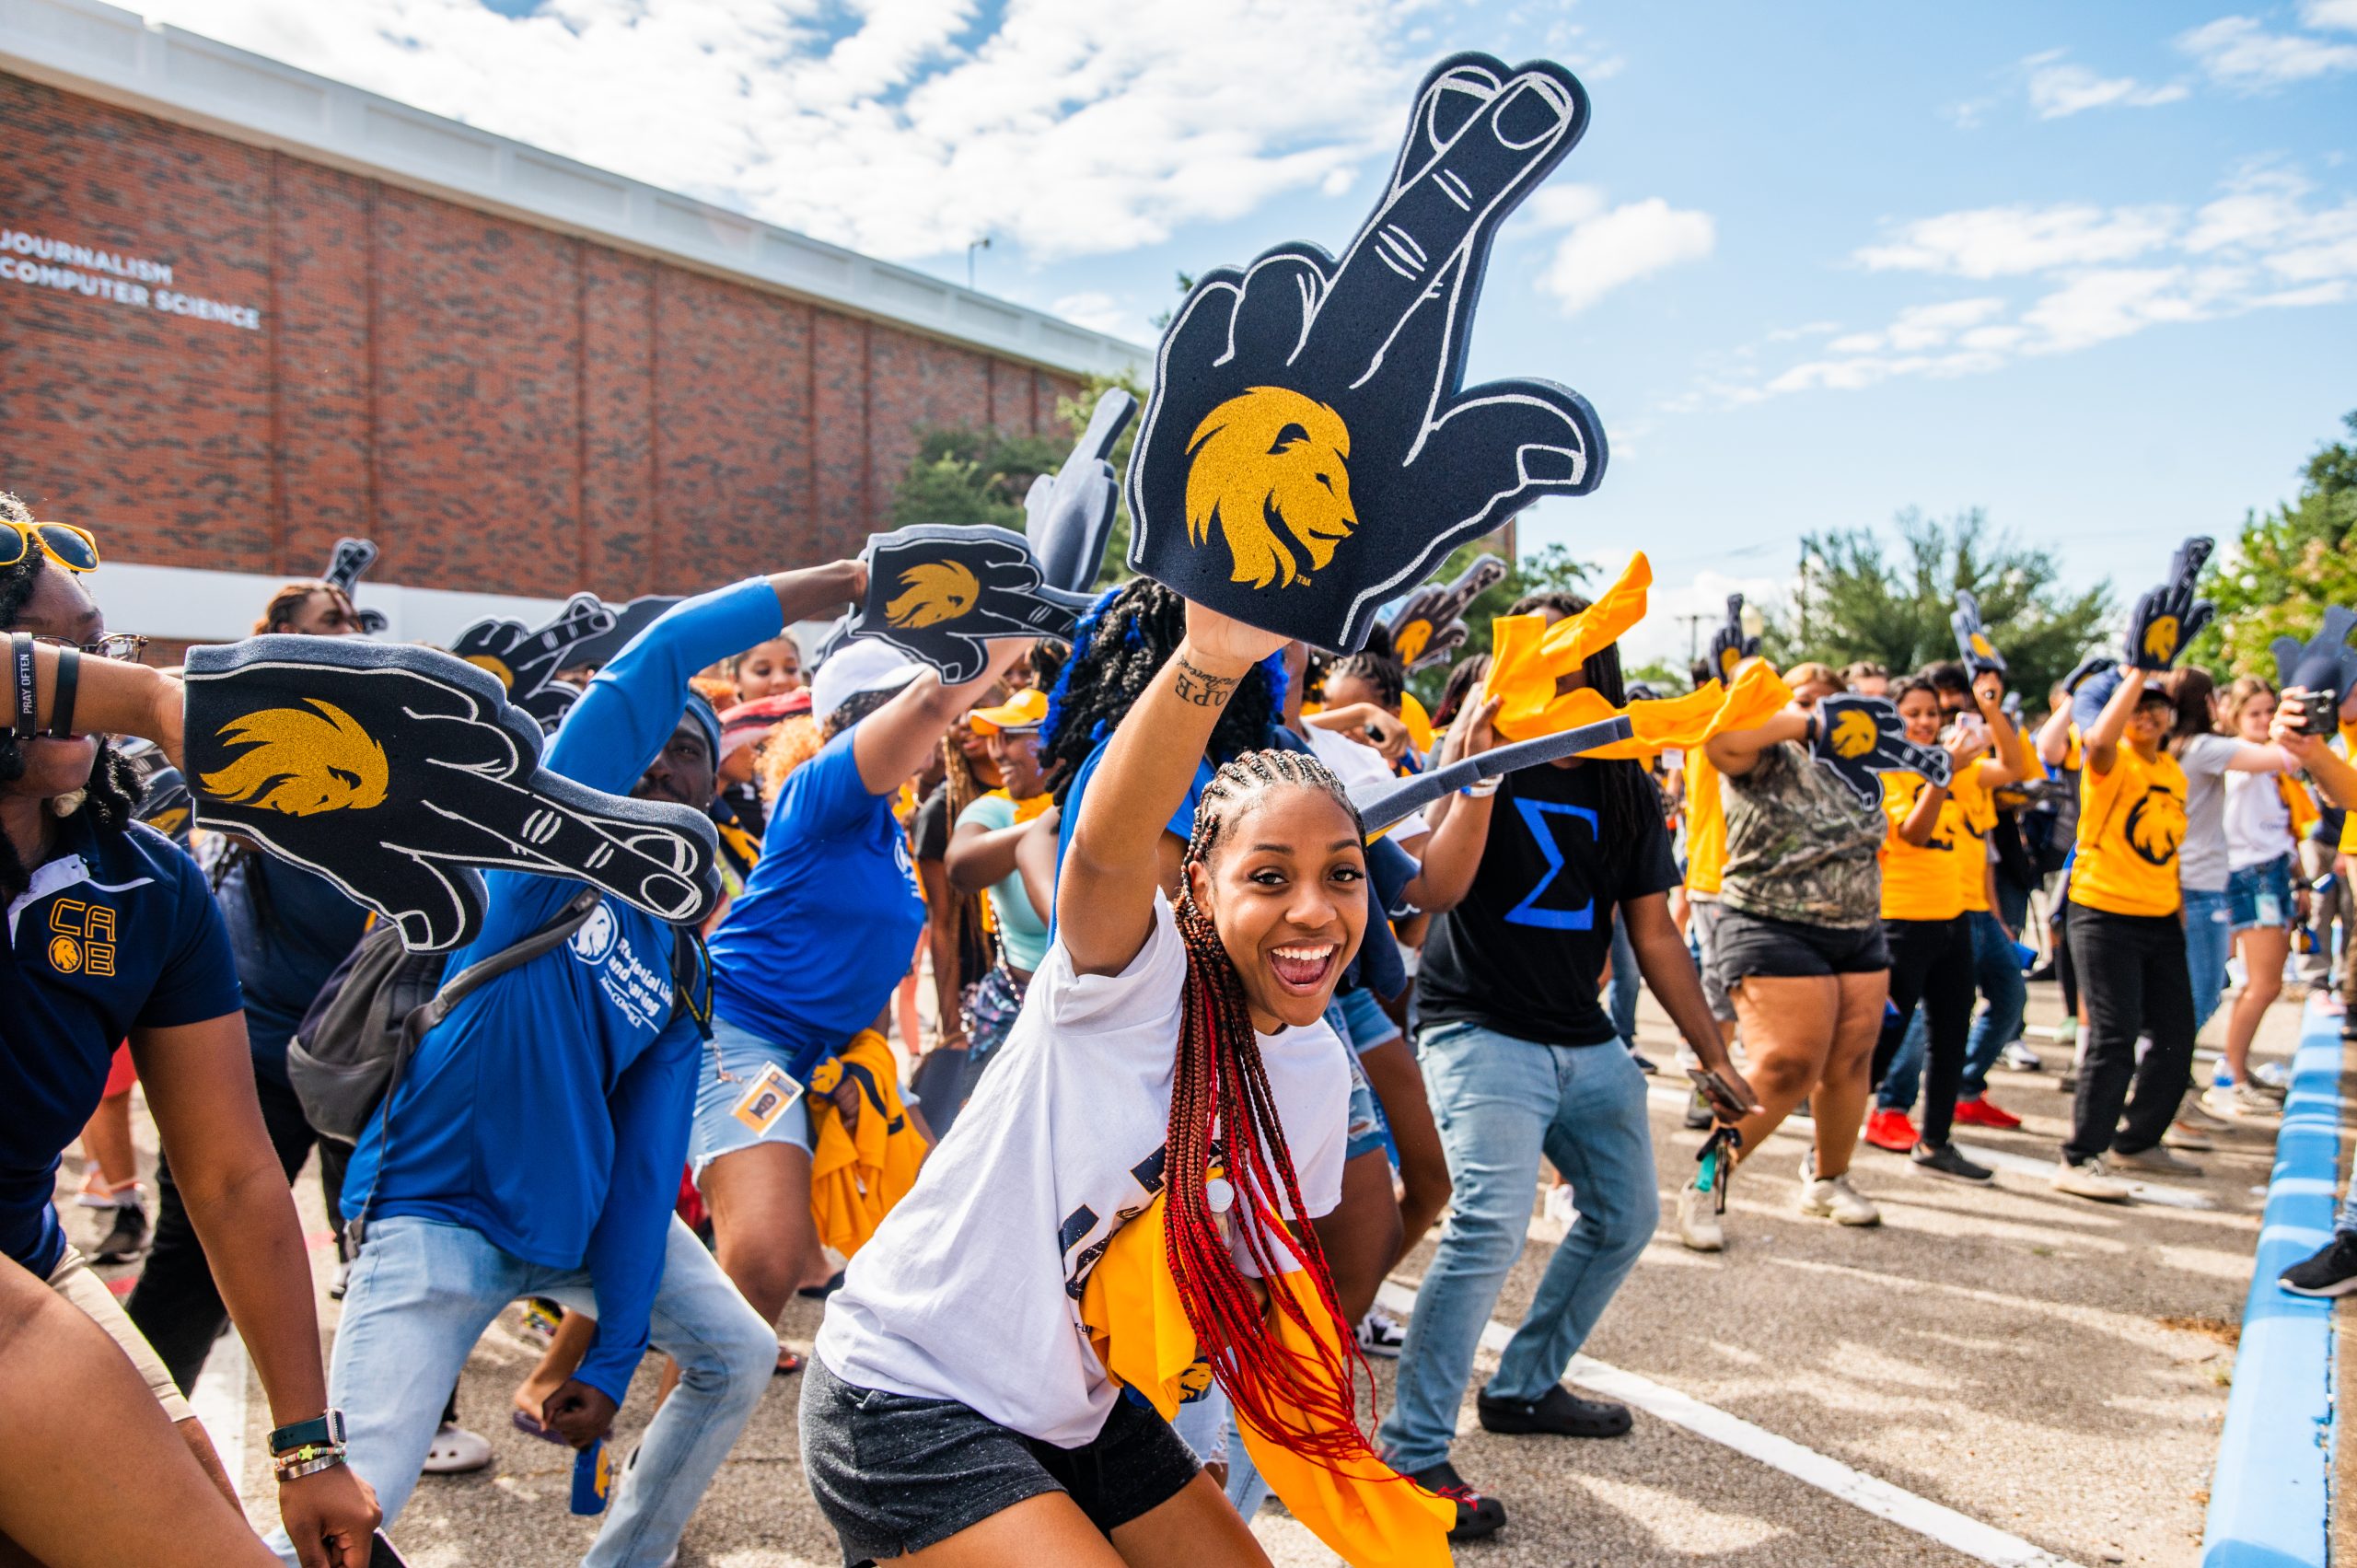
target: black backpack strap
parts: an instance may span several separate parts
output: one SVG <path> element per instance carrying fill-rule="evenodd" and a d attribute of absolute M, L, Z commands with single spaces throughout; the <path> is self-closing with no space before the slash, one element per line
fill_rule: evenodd
<path fill-rule="evenodd" d="M 674 1022 L 684 1012 L 696 1024 L 701 1040 L 709 1041 L 713 1037 L 713 964 L 700 926 L 691 923 L 675 926 L 671 968 L 675 996 L 672 1016 Z"/>
<path fill-rule="evenodd" d="M 475 962 L 446 980 L 431 1000 L 411 1011 L 403 1023 L 401 1041 L 378 1111 L 385 1139 L 369 1189 L 356 1210 L 347 1217 L 346 1229 L 354 1255 L 365 1243 L 366 1218 L 391 1151 L 390 1109 L 409 1063 L 425 1033 L 443 1021 L 462 999 L 487 981 L 550 952 L 570 940 L 603 900 L 599 889 L 585 884 L 553 918 L 514 944 Z"/>

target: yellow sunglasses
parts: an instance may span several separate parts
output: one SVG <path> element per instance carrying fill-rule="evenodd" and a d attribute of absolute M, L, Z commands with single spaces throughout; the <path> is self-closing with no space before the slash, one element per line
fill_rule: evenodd
<path fill-rule="evenodd" d="M 36 546 L 61 567 L 77 573 L 87 573 L 99 567 L 99 554 L 93 535 L 79 527 L 53 522 L 20 522 L 0 518 L 0 570 L 22 563 Z"/>

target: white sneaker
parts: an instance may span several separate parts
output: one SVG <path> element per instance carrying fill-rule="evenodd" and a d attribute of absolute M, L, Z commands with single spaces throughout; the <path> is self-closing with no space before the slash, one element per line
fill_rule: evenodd
<path fill-rule="evenodd" d="M 2201 1106 L 2198 1096 L 2180 1103 L 2176 1124 L 2204 1133 L 2213 1133 L 2229 1130 L 2233 1124 L 2226 1120 L 2216 1116 Z"/>
<path fill-rule="evenodd" d="M 423 1474 L 467 1473 L 485 1468 L 492 1461 L 493 1450 L 490 1441 L 479 1434 L 450 1423 L 443 1423 L 437 1429 L 422 1467 Z"/>
<path fill-rule="evenodd" d="M 2252 1063 L 2250 1075 L 2255 1087 L 2281 1096 L 2287 1091 L 2290 1084 L 2290 1073 L 2284 1063 L 2270 1061 Z"/>
<path fill-rule="evenodd" d="M 1542 1214 L 1550 1221 L 1562 1226 L 1567 1232 L 1576 1222 L 1578 1217 L 1572 1187 L 1567 1183 L 1558 1183 L 1547 1189 L 1542 1204 Z"/>
<path fill-rule="evenodd" d="M 1847 1173 L 1829 1179 L 1816 1177 L 1814 1149 L 1805 1154 L 1800 1171 L 1802 1188 L 1799 1202 L 1800 1212 L 1809 1216 L 1833 1219 L 1837 1224 L 1856 1226 L 1878 1226 L 1881 1217 L 1875 1205 L 1852 1188 Z"/>
<path fill-rule="evenodd" d="M 2232 1121 L 2280 1117 L 2282 1112 L 2282 1103 L 2247 1084 L 2235 1083 L 2224 1085 L 2213 1085 L 2203 1092 L 2200 1102 L 2205 1110 Z"/>
<path fill-rule="evenodd" d="M 1677 1221 L 1680 1241 L 1689 1249 L 1703 1252 L 1716 1252 L 1724 1249 L 1725 1243 L 1723 1226 L 1715 1209 L 1715 1195 L 1702 1191 L 1690 1179 L 1679 1191 L 1677 1207 Z"/>
<path fill-rule="evenodd" d="M 1357 1336 L 1362 1352 L 1369 1356 L 1398 1360 L 1405 1339 L 1405 1330 L 1396 1318 L 1378 1306 L 1371 1307 L 1358 1326 Z"/>
<path fill-rule="evenodd" d="M 2074 1165 L 2066 1158 L 2060 1161 L 2051 1180 L 2052 1187 L 2059 1191 L 2097 1202 L 2127 1202 L 2133 1193 L 2128 1184 L 2112 1178 L 2106 1173 L 2104 1162 L 2100 1157 Z"/>
<path fill-rule="evenodd" d="M 2017 1040 L 2002 1046 L 2000 1053 L 2000 1062 L 2011 1071 L 2025 1073 L 2036 1073 L 2041 1071 L 2043 1066 L 2042 1059 L 2021 1040 Z"/>

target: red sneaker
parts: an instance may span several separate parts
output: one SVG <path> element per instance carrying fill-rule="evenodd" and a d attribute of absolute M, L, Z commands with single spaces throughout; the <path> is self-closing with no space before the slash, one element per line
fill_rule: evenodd
<path fill-rule="evenodd" d="M 2001 1130 L 2017 1130 L 2022 1124 L 2021 1119 L 1995 1106 L 1984 1097 L 1958 1100 L 1954 1118 L 1956 1123 Z"/>
<path fill-rule="evenodd" d="M 1871 1145 L 1892 1152 L 1910 1153 L 1918 1142 L 1917 1130 L 1907 1113 L 1896 1109 L 1877 1109 L 1871 1113 L 1865 1127 L 1864 1139 Z"/>

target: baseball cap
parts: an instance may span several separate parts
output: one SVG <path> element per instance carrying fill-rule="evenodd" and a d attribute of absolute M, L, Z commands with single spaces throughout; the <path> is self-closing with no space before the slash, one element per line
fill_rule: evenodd
<path fill-rule="evenodd" d="M 854 639 L 831 655 L 819 668 L 810 685 L 812 715 L 822 724 L 853 697 L 867 691 L 896 689 L 914 678 L 921 667 L 882 642 Z"/>
<path fill-rule="evenodd" d="M 968 723 L 978 733 L 986 734 L 997 732 L 1018 733 L 1035 731 L 1040 727 L 1047 714 L 1050 701 L 1046 693 L 1034 687 L 1018 691 L 1004 703 L 995 706 L 977 708 L 968 714 Z"/>

